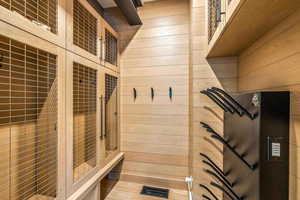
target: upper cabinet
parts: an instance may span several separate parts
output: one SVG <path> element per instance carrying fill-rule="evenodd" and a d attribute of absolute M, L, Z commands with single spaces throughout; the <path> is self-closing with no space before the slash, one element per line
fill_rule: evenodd
<path fill-rule="evenodd" d="M 208 0 L 208 18 L 208 50 L 207 57 L 237 56 L 245 49 L 251 45 L 255 41 L 268 31 L 270 30 L 298 9 L 300 5 L 298 0 L 283 0 L 279 1 L 261 0 Z"/>
<path fill-rule="evenodd" d="M 6 23 L 14 26 L 24 30 L 37 36 L 61 47 L 65 47 L 65 6 L 66 0 L 55 0 L 35 1 L 13 0 L 15 1 L 7 0 L 0 0 L 0 18 Z"/>
<path fill-rule="evenodd" d="M 67 35 L 66 39 L 67 43 L 67 49 L 88 59 L 98 64 L 100 64 L 115 71 L 118 71 L 117 64 L 118 66 L 118 34 L 87 1 L 83 0 L 74 0 L 67 2 Z"/>
<path fill-rule="evenodd" d="M 103 59 L 104 59 L 105 65 L 112 66 L 118 66 L 118 57 L 119 59 L 118 52 L 118 37 L 116 33 L 110 29 L 106 28 L 104 28 L 104 49 L 104 55 L 105 55 Z"/>

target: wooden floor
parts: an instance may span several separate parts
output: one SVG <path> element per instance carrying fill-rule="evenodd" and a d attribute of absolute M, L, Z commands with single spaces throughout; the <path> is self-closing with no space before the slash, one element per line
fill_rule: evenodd
<path fill-rule="evenodd" d="M 106 200 L 164 200 L 164 198 L 158 198 L 139 194 L 141 190 L 143 185 L 141 184 L 129 182 L 119 181 L 105 199 Z M 169 200 L 188 200 L 188 196 L 186 191 L 180 190 L 171 189 L 170 191 Z"/>

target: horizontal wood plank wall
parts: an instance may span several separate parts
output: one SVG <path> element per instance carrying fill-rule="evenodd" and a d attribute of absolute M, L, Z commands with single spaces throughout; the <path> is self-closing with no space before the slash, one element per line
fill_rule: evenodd
<path fill-rule="evenodd" d="M 191 43 L 190 47 L 191 57 L 190 68 L 192 72 L 190 76 L 191 82 L 190 80 L 191 89 L 190 93 L 192 97 L 190 101 L 192 111 L 191 115 L 190 134 L 190 175 L 192 175 L 194 179 L 193 190 L 195 199 L 201 199 L 203 194 L 210 196 L 207 191 L 199 187 L 199 183 L 205 185 L 211 189 L 218 197 L 220 199 L 222 199 L 222 193 L 210 186 L 210 181 L 214 180 L 218 184 L 217 180 L 203 172 L 203 169 L 208 167 L 202 163 L 202 157 L 198 154 L 201 152 L 206 154 L 221 167 L 223 166 L 223 160 L 222 153 L 223 147 L 218 142 L 211 140 L 208 133 L 204 129 L 200 127 L 200 120 L 210 125 L 219 133 L 223 134 L 223 111 L 213 103 L 205 96 L 199 93 L 200 91 L 214 86 L 225 90 L 232 93 L 236 92 L 237 64 L 237 58 L 233 57 L 222 58 L 218 58 L 207 60 L 206 55 L 208 47 L 207 30 L 207 5 L 205 0 L 191 0 L 191 28 Z"/>
<path fill-rule="evenodd" d="M 189 30 L 189 0 L 163 0 L 144 4 L 138 11 L 143 21 L 143 25 L 139 27 L 128 27 L 125 25 L 121 26 L 122 21 L 116 21 L 116 26 L 120 33 L 123 49 L 121 60 L 121 151 L 125 151 L 125 159 L 122 171 L 122 177 L 127 180 L 170 187 L 185 188 L 184 178 L 188 175 L 188 146 L 189 142 L 188 127 L 189 123 L 188 106 Z M 172 87 L 174 96 L 172 100 L 169 99 L 169 87 Z M 133 93 L 133 88 L 137 89 L 137 98 L 134 102 Z M 153 102 L 151 99 L 151 86 L 154 90 L 155 96 Z"/>
<path fill-rule="evenodd" d="M 290 140 L 290 200 L 299 199 L 300 195 L 300 129 L 300 117 L 299 113 L 300 107 L 300 69 L 299 65 L 300 61 L 300 9 L 284 21 L 266 34 L 250 47 L 241 54 L 239 58 L 239 78 L 238 87 L 239 91 L 243 92 L 263 90 L 265 91 L 272 90 L 289 90 L 291 93 L 291 107 Z"/>

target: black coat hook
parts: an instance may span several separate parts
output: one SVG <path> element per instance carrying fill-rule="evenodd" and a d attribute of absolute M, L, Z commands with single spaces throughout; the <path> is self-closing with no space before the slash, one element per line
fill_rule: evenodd
<path fill-rule="evenodd" d="M 137 92 L 136 88 L 133 88 L 133 92 L 134 100 L 136 100 L 137 96 Z"/>
<path fill-rule="evenodd" d="M 172 87 L 169 87 L 169 96 L 170 100 L 172 100 L 173 94 Z"/>
<path fill-rule="evenodd" d="M 206 186 L 202 184 L 199 184 L 199 186 L 205 189 L 210 195 L 214 197 L 215 200 L 219 200 L 213 192 Z"/>
<path fill-rule="evenodd" d="M 204 173 L 205 172 L 211 175 L 217 179 L 221 182 L 223 183 L 221 184 L 228 186 L 228 187 L 230 186 L 231 188 L 234 187 L 234 184 L 232 183 L 226 178 L 222 176 L 221 176 L 218 174 L 208 169 L 204 169 Z"/>
<path fill-rule="evenodd" d="M 203 157 L 212 164 L 216 170 L 224 176 L 226 176 L 224 177 L 228 176 L 228 173 L 223 172 L 223 170 L 221 170 L 221 169 L 213 160 L 212 161 L 210 157 L 203 153 L 199 153 L 201 154 L 199 155 Z"/>
<path fill-rule="evenodd" d="M 244 114 L 238 110 L 234 105 L 232 105 L 230 101 L 229 101 L 219 93 L 215 90 L 211 89 L 207 89 L 207 91 L 214 94 L 221 99 L 224 103 L 225 104 L 229 106 L 232 110 L 233 111 L 232 113 L 236 112 L 236 114 L 237 112 L 239 116 L 241 116 Z"/>
<path fill-rule="evenodd" d="M 207 91 L 208 90 L 202 90 L 204 91 L 200 91 L 200 93 L 205 94 L 207 96 L 215 103 L 225 111 L 223 112 L 228 112 L 233 113 L 233 111 L 226 105 L 213 94 L 212 93 Z"/>
<path fill-rule="evenodd" d="M 228 99 L 236 106 L 241 110 L 241 113 L 242 115 L 245 114 L 251 119 L 255 119 L 258 115 L 257 113 L 253 114 L 252 114 L 245 108 L 240 104 L 232 97 L 227 93 L 223 90 L 219 88 L 213 87 L 210 89 L 220 93 L 226 97 Z"/>
<path fill-rule="evenodd" d="M 214 182 L 212 182 L 209 184 L 216 188 L 220 190 L 224 193 L 232 200 L 241 200 L 239 197 L 236 199 L 229 193 L 226 189 L 219 185 Z"/>
<path fill-rule="evenodd" d="M 205 129 L 206 127 L 206 131 L 212 134 L 211 136 L 212 138 L 217 140 L 227 147 L 232 153 L 236 156 L 248 167 L 252 170 L 256 170 L 255 169 L 257 166 L 257 164 L 252 165 L 247 162 L 242 155 L 241 155 L 236 151 L 234 147 L 233 147 L 221 136 L 208 125 L 202 122 L 200 122 Z"/>
<path fill-rule="evenodd" d="M 207 200 L 211 200 L 211 198 L 210 198 L 204 194 L 203 193 L 202 197 Z"/>
<path fill-rule="evenodd" d="M 215 174 L 214 175 L 214 176 L 217 175 L 225 181 L 230 187 L 234 187 L 234 183 L 232 183 L 221 173 L 210 163 L 205 160 L 203 160 L 201 161 L 215 171 L 211 173 Z"/>
<path fill-rule="evenodd" d="M 154 98 L 154 90 L 151 86 L 151 97 L 153 101 Z"/>

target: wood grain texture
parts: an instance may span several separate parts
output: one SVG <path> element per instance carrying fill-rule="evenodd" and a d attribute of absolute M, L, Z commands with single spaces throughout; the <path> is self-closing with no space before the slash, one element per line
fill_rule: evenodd
<path fill-rule="evenodd" d="M 188 129 L 189 112 L 188 107 L 189 49 L 189 2 L 186 0 L 182 1 L 176 0 L 165 0 L 161 1 L 146 3 L 145 6 L 139 9 L 139 13 L 143 21 L 143 25 L 132 34 L 133 30 L 125 26 L 119 18 L 115 20 L 116 26 L 119 30 L 122 41 L 125 45 L 121 56 L 121 150 L 125 152 L 125 158 L 122 173 L 128 180 L 136 182 L 143 181 L 144 183 L 149 182 L 163 182 L 165 186 L 174 187 L 178 182 L 181 187 L 185 185 L 184 179 L 188 174 L 188 144 L 189 140 Z M 173 100 L 169 99 L 169 86 L 173 88 Z M 134 102 L 133 95 L 133 88 L 137 89 L 137 98 Z M 153 101 L 151 98 L 151 87 L 153 87 L 155 95 Z M 172 186 L 173 182 L 177 183 Z"/>
<path fill-rule="evenodd" d="M 299 47 L 300 41 L 300 31 L 299 27 L 300 17 L 300 10 L 297 10 L 294 14 L 285 19 L 282 23 L 278 25 L 258 40 L 250 47 L 244 51 L 242 53 L 239 58 L 239 71 L 238 88 L 240 92 L 261 91 L 279 91 L 286 90 L 291 92 L 290 123 L 290 199 L 300 199 L 299 184 L 300 175 L 299 160 L 300 146 L 299 133 L 300 129 L 299 122 L 299 112 L 300 107 L 299 100 L 300 83 L 299 70 L 299 65 L 300 51 Z"/>
<path fill-rule="evenodd" d="M 199 153 L 204 153 L 217 163 L 222 169 L 223 161 L 222 152 L 224 147 L 219 143 L 210 139 L 209 135 L 200 125 L 200 121 L 205 122 L 211 126 L 215 130 L 222 135 L 223 133 L 223 111 L 207 97 L 201 94 L 200 91 L 212 87 L 217 87 L 222 88 L 229 92 L 236 92 L 237 64 L 237 58 L 233 57 L 206 59 L 206 55 L 208 48 L 207 30 L 206 28 L 207 20 L 205 16 L 207 15 L 206 5 L 207 1 L 201 0 L 193 0 L 189 3 L 191 4 L 190 23 L 190 39 L 191 43 L 190 48 L 190 62 L 189 93 L 192 97 L 189 102 L 190 110 L 190 118 L 189 133 L 190 137 L 189 142 L 189 173 L 194 179 L 193 187 L 194 199 L 201 199 L 203 193 L 213 199 L 205 190 L 199 187 L 199 183 L 207 186 L 217 195 L 219 199 L 222 199 L 222 193 L 209 185 L 210 181 L 215 180 L 214 178 L 206 174 L 202 169 L 207 167 L 202 162 L 202 158 Z"/>

